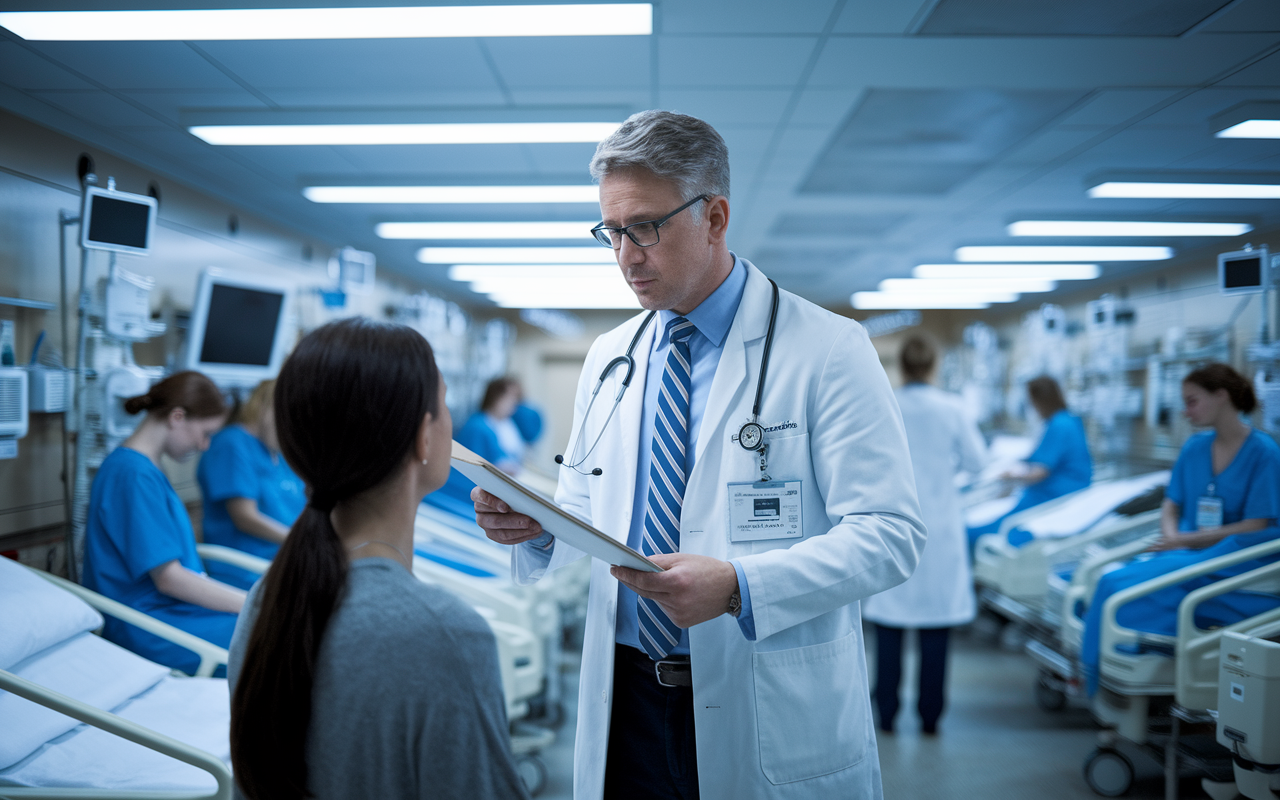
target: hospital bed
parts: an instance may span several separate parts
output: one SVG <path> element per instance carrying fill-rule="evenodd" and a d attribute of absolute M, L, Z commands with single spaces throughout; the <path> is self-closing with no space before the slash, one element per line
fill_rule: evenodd
<path fill-rule="evenodd" d="M 1095 718 L 1109 730 L 1101 734 L 1099 747 L 1085 760 L 1085 779 L 1097 793 L 1112 797 L 1127 791 L 1135 776 L 1130 752 L 1145 752 L 1164 764 L 1166 798 L 1175 798 L 1179 779 L 1191 773 L 1217 783 L 1231 780 L 1230 754 L 1214 743 L 1212 708 L 1218 705 L 1218 663 L 1224 634 L 1231 631 L 1254 632 L 1280 624 L 1280 560 L 1194 589 L 1178 605 L 1176 635 L 1169 636 L 1124 626 L 1116 618 L 1121 607 L 1137 599 L 1236 566 L 1280 554 L 1280 540 L 1273 540 L 1180 569 L 1116 592 L 1104 602 L 1100 635 L 1099 687 L 1091 705 Z M 1244 592 L 1257 597 L 1259 611 L 1244 619 L 1220 626 L 1197 617 L 1212 600 Z"/>
<path fill-rule="evenodd" d="M 979 473 L 962 473 L 956 476 L 956 486 L 961 489 L 963 507 L 970 508 L 994 500 L 1001 499 L 1009 493 L 1010 484 L 1001 477 L 1026 459 L 1034 450 L 1036 441 L 1029 437 L 996 435 L 987 447 L 988 463 Z M 975 525 L 989 523 L 1000 515 L 996 514 L 984 521 L 970 524 Z M 1015 498 L 1001 513 L 1006 513 L 1017 502 Z"/>
<path fill-rule="evenodd" d="M 1280 706 L 1280 623 L 1247 633 L 1232 631 L 1224 633 L 1220 651 L 1216 736 L 1218 743 L 1232 751 L 1234 784 L 1239 793 L 1251 800 L 1280 800 Z"/>
<path fill-rule="evenodd" d="M 1044 610 L 1056 616 L 1056 609 L 1045 604 L 1051 577 L 1070 573 L 1081 554 L 1093 546 L 1119 544 L 1158 529 L 1160 499 L 1170 473 L 1166 471 L 1121 480 L 1105 481 L 1008 517 L 997 532 L 979 538 L 975 551 L 974 576 L 979 592 L 979 602 L 1003 615 L 1029 625 L 1037 625 Z"/>
<path fill-rule="evenodd" d="M 229 799 L 232 791 L 229 738 L 230 703 L 225 678 L 175 676 L 167 668 L 138 656 L 92 633 L 103 625 L 103 613 L 119 618 L 200 654 L 200 673 L 207 675 L 226 662 L 226 651 L 72 583 L 0 558 L 0 720 L 0 798 L 66 798 Z"/>

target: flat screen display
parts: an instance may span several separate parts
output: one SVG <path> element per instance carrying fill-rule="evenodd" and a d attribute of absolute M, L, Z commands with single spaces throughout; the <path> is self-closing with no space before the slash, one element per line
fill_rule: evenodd
<path fill-rule="evenodd" d="M 1222 289 L 1227 290 L 1252 288 L 1259 287 L 1262 282 L 1262 263 L 1260 257 L 1249 257 L 1245 258 L 1224 259 L 1222 273 Z"/>
<path fill-rule="evenodd" d="M 271 361 L 278 323 L 285 297 L 283 293 L 250 289 L 214 283 L 211 288 L 209 307 L 199 361 L 206 363 L 268 367 Z"/>
<path fill-rule="evenodd" d="M 148 248 L 149 221 L 152 207 L 144 203 L 137 203 L 98 194 L 93 196 L 89 208 L 89 226 L 87 239 L 92 242 L 144 250 Z"/>

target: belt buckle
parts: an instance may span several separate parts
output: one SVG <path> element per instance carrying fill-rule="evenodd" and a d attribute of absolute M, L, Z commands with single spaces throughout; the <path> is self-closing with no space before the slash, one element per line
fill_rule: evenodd
<path fill-rule="evenodd" d="M 665 659 L 655 662 L 654 668 L 656 679 L 661 686 L 672 688 L 679 688 L 687 686 L 691 686 L 691 681 L 688 683 L 671 683 L 664 679 L 662 667 L 667 666 L 673 668 L 680 666 L 688 667 L 690 662 L 682 659 Z"/>

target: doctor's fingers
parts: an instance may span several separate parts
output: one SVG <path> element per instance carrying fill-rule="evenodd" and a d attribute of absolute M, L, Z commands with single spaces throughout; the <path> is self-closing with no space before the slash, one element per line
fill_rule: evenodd
<path fill-rule="evenodd" d="M 476 521 L 491 539 L 507 544 L 515 544 L 535 538 L 542 534 L 542 527 L 536 520 L 524 515 L 512 513 L 485 513 L 477 512 Z"/>
<path fill-rule="evenodd" d="M 477 512 L 494 512 L 502 514 L 508 513 L 510 510 L 509 506 L 499 498 L 476 486 L 471 492 L 470 497 L 475 505 Z"/>

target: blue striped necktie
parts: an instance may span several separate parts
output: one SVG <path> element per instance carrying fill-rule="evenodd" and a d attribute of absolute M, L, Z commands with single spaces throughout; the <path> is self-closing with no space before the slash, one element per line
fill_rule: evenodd
<path fill-rule="evenodd" d="M 686 450 L 688 446 L 689 407 L 691 387 L 691 363 L 689 339 L 697 328 L 684 317 L 677 317 L 668 324 L 670 348 L 659 390 L 651 452 L 647 506 L 641 549 L 644 556 L 679 552 L 681 510 L 686 481 Z M 656 661 L 665 658 L 680 641 L 681 631 L 655 601 L 638 596 L 638 614 L 640 641 L 647 654 Z"/>

